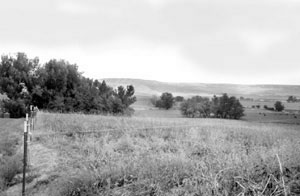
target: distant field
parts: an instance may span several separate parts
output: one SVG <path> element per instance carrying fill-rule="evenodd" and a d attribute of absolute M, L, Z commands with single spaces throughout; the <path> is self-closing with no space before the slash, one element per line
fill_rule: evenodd
<path fill-rule="evenodd" d="M 250 107 L 254 105 L 257 106 L 255 105 L 260 105 L 260 106 L 263 110 L 264 105 L 267 105 L 269 107 L 274 107 L 274 105 L 276 101 L 243 101 L 242 99 L 241 104 L 245 107 Z M 295 103 L 291 103 L 285 102 L 282 101 L 283 105 L 284 105 L 286 110 L 296 110 L 300 111 L 300 102 Z"/>
<path fill-rule="evenodd" d="M 251 122 L 270 123 L 289 124 L 291 124 L 300 125 L 300 114 L 295 114 L 279 112 L 268 111 L 263 109 L 246 109 L 245 114 L 247 115 L 241 119 L 244 120 Z"/>
<path fill-rule="evenodd" d="M 300 187 L 299 174 L 300 176 L 300 135 L 299 126 L 293 125 L 248 122 L 232 120 L 204 119 L 133 117 L 111 117 L 90 115 L 68 114 L 57 114 L 39 113 L 37 130 L 34 134 L 34 142 L 39 143 L 48 148 L 57 152 L 57 157 L 51 158 L 56 160 L 54 168 L 43 176 L 43 181 L 37 183 L 28 193 L 35 196 L 44 195 L 61 196 L 82 195 L 129 196 L 164 195 L 168 196 L 191 195 L 253 195 L 253 190 L 258 195 L 283 195 L 284 190 L 288 195 L 297 195 Z"/>

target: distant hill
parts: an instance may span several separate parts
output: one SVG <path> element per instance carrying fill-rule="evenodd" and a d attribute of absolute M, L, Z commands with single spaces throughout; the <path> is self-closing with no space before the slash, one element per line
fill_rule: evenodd
<path fill-rule="evenodd" d="M 286 100 L 289 95 L 293 95 L 300 98 L 300 85 L 251 85 L 229 84 L 219 84 L 197 83 L 171 83 L 155 81 L 150 80 L 132 79 L 127 79 L 105 78 L 106 83 L 112 87 L 116 87 L 120 85 L 133 85 L 135 88 L 137 96 L 147 96 L 158 95 L 164 92 L 172 92 L 174 96 L 179 95 L 189 97 L 195 95 L 207 96 L 218 95 L 225 93 L 239 97 L 242 96 L 246 98 L 263 99 Z"/>

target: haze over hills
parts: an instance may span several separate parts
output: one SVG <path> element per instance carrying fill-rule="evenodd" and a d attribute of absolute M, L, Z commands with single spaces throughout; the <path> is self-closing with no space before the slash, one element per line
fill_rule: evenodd
<path fill-rule="evenodd" d="M 289 95 L 293 95 L 300 98 L 300 85 L 255 85 L 233 84 L 219 84 L 197 83 L 176 83 L 162 82 L 150 80 L 135 79 L 123 78 L 105 78 L 106 83 L 114 88 L 120 85 L 132 85 L 135 87 L 136 95 L 139 96 L 146 96 L 159 95 L 163 92 L 170 92 L 176 96 L 178 95 L 188 97 L 196 95 L 205 96 L 219 95 L 223 93 L 227 93 L 238 97 L 242 96 L 247 98 L 262 99 L 273 99 L 286 100 Z"/>

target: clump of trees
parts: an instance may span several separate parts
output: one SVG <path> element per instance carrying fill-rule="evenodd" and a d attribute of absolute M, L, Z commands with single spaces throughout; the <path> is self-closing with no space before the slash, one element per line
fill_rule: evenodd
<path fill-rule="evenodd" d="M 175 102 L 175 99 L 173 95 L 171 94 L 173 93 L 165 92 L 164 93 L 163 92 L 159 98 L 155 96 L 154 95 L 151 99 L 151 103 L 156 107 L 168 110 L 168 109 L 172 108 Z"/>
<path fill-rule="evenodd" d="M 298 98 L 294 96 L 289 96 L 287 100 L 287 102 L 292 103 L 296 102 L 300 102 L 300 99 L 296 99 Z"/>
<path fill-rule="evenodd" d="M 280 112 L 284 110 L 285 107 L 284 106 L 282 102 L 280 101 L 276 101 L 274 105 L 274 107 L 269 107 L 266 105 L 264 105 L 264 109 L 272 111 L 276 111 Z"/>
<path fill-rule="evenodd" d="M 105 113 L 121 114 L 132 113 L 133 109 L 128 107 L 136 101 L 134 94 L 134 87 L 130 85 L 126 87 L 119 86 L 116 90 L 109 86 L 103 81 L 94 80 L 83 76 L 79 71 L 76 64 L 71 64 L 67 61 L 54 59 L 49 61 L 43 65 L 39 65 L 39 58 L 30 59 L 23 53 L 19 53 L 15 56 L 11 56 L 5 55 L 1 57 L 0 70 L 0 93 L 6 94 L 9 99 L 3 101 L 4 110 L 10 113 L 12 117 L 21 117 L 25 115 L 26 110 L 26 106 L 31 104 L 37 106 L 41 109 L 63 112 Z"/>
<path fill-rule="evenodd" d="M 212 99 L 206 98 L 208 97 L 195 96 L 184 101 L 181 105 L 180 109 L 182 114 L 187 117 L 193 117 L 191 118 L 198 117 L 203 118 L 212 117 L 219 118 L 240 119 L 243 115 L 244 117 L 244 109 L 240 102 L 236 97 L 233 96 L 229 97 L 226 93 L 219 97 L 215 96 L 214 95 Z"/>

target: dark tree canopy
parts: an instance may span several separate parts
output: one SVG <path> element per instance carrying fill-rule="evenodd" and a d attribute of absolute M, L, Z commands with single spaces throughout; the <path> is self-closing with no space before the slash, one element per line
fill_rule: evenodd
<path fill-rule="evenodd" d="M 282 103 L 283 102 L 277 101 L 276 101 L 274 105 L 274 109 L 279 112 L 284 110 L 285 107 L 284 106 Z"/>
<path fill-rule="evenodd" d="M 183 102 L 184 101 L 184 97 L 182 96 L 176 96 L 175 99 L 176 102 Z"/>
<path fill-rule="evenodd" d="M 41 109 L 63 112 L 107 113 L 114 113 L 123 114 L 133 110 L 128 107 L 136 101 L 134 94 L 134 87 L 130 85 L 126 87 L 120 86 L 115 90 L 106 84 L 105 81 L 99 81 L 84 77 L 80 73 L 76 64 L 71 64 L 66 61 L 53 59 L 40 66 L 38 58 L 30 59 L 23 53 L 19 53 L 15 56 L 2 56 L 0 66 L 0 93 L 6 94 L 9 99 L 3 102 L 4 108 L 14 117 L 22 117 L 25 113 L 25 105 L 31 104 L 37 106 Z"/>
<path fill-rule="evenodd" d="M 295 102 L 299 102 L 299 98 L 298 100 L 297 97 L 293 96 L 289 96 L 287 100 L 287 102 L 293 102 L 291 103 Z"/>
<path fill-rule="evenodd" d="M 167 109 L 167 110 L 173 107 L 175 100 L 175 99 L 172 94 L 173 93 L 165 92 L 164 93 L 163 92 L 159 98 L 155 96 L 152 97 L 150 101 L 151 101 L 152 104 L 156 107 L 160 108 Z"/>

